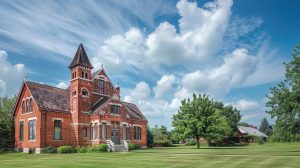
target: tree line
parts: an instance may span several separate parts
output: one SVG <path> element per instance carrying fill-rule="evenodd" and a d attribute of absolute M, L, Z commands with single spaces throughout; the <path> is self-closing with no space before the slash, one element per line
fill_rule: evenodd
<path fill-rule="evenodd" d="M 13 114 L 12 112 L 16 101 L 16 97 L 15 96 L 13 97 L 0 97 L 0 151 L 6 150 L 10 150 L 14 148 L 14 121 Z"/>

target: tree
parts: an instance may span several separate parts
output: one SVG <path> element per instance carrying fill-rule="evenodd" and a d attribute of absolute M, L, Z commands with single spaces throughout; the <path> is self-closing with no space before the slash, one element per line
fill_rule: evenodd
<path fill-rule="evenodd" d="M 13 149 L 14 145 L 14 120 L 12 112 L 15 104 L 16 98 L 17 97 L 5 97 L 1 98 L 0 96 L 0 150 L 9 150 Z"/>
<path fill-rule="evenodd" d="M 261 124 L 259 128 L 260 131 L 267 135 L 270 135 L 271 129 L 270 131 L 270 126 L 266 118 L 263 118 L 261 122 Z"/>
<path fill-rule="evenodd" d="M 300 45 L 294 48 L 291 62 L 285 64 L 285 68 L 286 70 L 285 75 L 285 79 L 281 82 L 275 87 L 271 88 L 270 94 L 267 96 L 268 100 L 266 106 L 270 109 L 265 112 L 271 115 L 271 118 L 275 118 L 276 120 L 272 136 L 272 140 L 276 141 L 285 142 L 296 141 L 300 141 Z"/>
<path fill-rule="evenodd" d="M 225 106 L 221 101 L 215 101 L 214 103 L 214 107 L 219 110 L 220 110 L 222 116 L 225 116 L 230 127 L 232 131 L 231 133 L 233 134 L 237 129 L 238 124 L 241 118 L 240 111 L 235 108 L 231 105 L 229 105 Z"/>
<path fill-rule="evenodd" d="M 236 125 L 241 126 L 249 127 L 251 125 L 245 122 L 241 122 Z"/>
<path fill-rule="evenodd" d="M 150 128 L 148 124 L 147 129 L 147 147 L 152 148 L 153 148 L 154 144 L 154 138 Z"/>
<path fill-rule="evenodd" d="M 197 148 L 200 148 L 199 138 L 202 137 L 210 144 L 213 142 L 217 142 L 221 141 L 230 134 L 230 127 L 227 121 L 226 117 L 222 116 L 221 112 L 215 108 L 212 100 L 206 95 L 202 95 L 196 96 L 194 93 L 192 100 L 188 99 L 183 100 L 177 114 L 174 115 L 172 123 L 174 130 L 181 139 L 192 137 L 196 138 L 197 144 Z"/>

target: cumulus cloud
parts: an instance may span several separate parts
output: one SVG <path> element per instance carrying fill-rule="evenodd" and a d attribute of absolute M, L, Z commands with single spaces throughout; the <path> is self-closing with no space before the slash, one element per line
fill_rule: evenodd
<path fill-rule="evenodd" d="M 22 80 L 24 79 L 25 75 L 25 65 L 23 64 L 18 64 L 12 65 L 8 60 L 8 55 L 6 51 L 0 50 L 0 92 L 0 96 L 9 96 L 16 95 L 19 88 L 20 88 Z"/>
<path fill-rule="evenodd" d="M 246 49 L 235 49 L 232 53 L 225 55 L 224 62 L 221 66 L 203 71 L 198 70 L 194 72 L 185 74 L 182 80 L 182 84 L 185 88 L 191 92 L 197 92 L 206 93 L 210 94 L 215 97 L 222 96 L 228 92 L 232 88 L 238 87 L 255 71 L 257 63 L 257 58 L 249 54 Z"/>
<path fill-rule="evenodd" d="M 56 85 L 55 86 L 62 89 L 66 89 L 69 85 L 67 83 L 63 82 L 60 82 Z"/>
<path fill-rule="evenodd" d="M 271 117 L 266 113 L 265 100 L 258 100 L 260 101 L 254 100 L 241 99 L 234 102 L 226 103 L 232 105 L 241 111 L 242 119 L 241 117 L 241 122 L 246 122 L 250 124 L 255 124 L 253 125 L 259 126 L 260 123 L 263 117 L 267 118 L 272 124 L 275 121 L 269 118 Z"/>
<path fill-rule="evenodd" d="M 135 87 L 135 88 L 130 91 L 129 95 L 126 95 L 124 98 L 124 100 L 129 102 L 133 102 L 134 99 L 145 99 L 149 97 L 151 93 L 151 90 L 149 86 L 146 82 L 142 81 L 142 82 L 137 83 Z"/>
<path fill-rule="evenodd" d="M 202 8 L 197 7 L 197 2 L 189 2 L 185 0 L 181 0 L 177 4 L 178 13 L 182 16 L 179 20 L 179 30 L 177 31 L 174 25 L 173 25 L 168 22 L 161 22 L 153 32 L 145 36 L 143 34 L 138 28 L 131 28 L 125 35 L 119 34 L 111 37 L 104 41 L 103 45 L 101 45 L 99 53 L 93 60 L 98 64 L 97 67 L 102 63 L 108 64 L 112 71 L 117 72 L 124 71 L 124 69 L 137 69 L 141 71 L 152 71 L 155 73 L 159 73 L 161 69 L 159 65 L 175 66 L 179 64 L 185 66 L 186 68 L 195 67 L 195 64 L 190 64 L 191 59 L 196 63 L 200 63 L 203 59 L 211 57 L 219 51 L 231 14 L 232 0 L 221 0 L 208 3 Z"/>
<path fill-rule="evenodd" d="M 174 82 L 175 84 L 175 77 L 176 79 L 175 75 L 171 74 L 173 75 L 166 75 L 162 76 L 160 80 L 159 81 L 158 80 L 156 85 L 153 89 L 155 93 L 155 98 L 161 98 L 163 97 L 170 92 L 173 88 L 172 89 Z"/>

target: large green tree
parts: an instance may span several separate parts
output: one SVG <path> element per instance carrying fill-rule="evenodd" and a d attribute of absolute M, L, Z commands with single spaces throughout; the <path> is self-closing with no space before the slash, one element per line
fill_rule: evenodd
<path fill-rule="evenodd" d="M 213 142 L 217 142 L 221 141 L 230 134 L 231 130 L 226 118 L 221 112 L 221 111 L 215 108 L 213 100 L 209 99 L 208 95 L 200 95 L 198 96 L 194 94 L 192 100 L 188 99 L 183 100 L 177 114 L 174 115 L 172 123 L 174 130 L 178 135 L 181 139 L 193 137 L 197 140 L 197 148 L 200 148 L 199 138 L 202 137 L 210 144 Z"/>
<path fill-rule="evenodd" d="M 0 150 L 8 150 L 13 149 L 14 145 L 14 121 L 12 112 L 15 104 L 16 98 L 17 97 L 0 97 Z"/>
<path fill-rule="evenodd" d="M 263 118 L 260 125 L 259 130 L 265 134 L 268 135 L 272 134 L 271 133 L 271 131 L 270 126 L 267 119 L 265 118 Z"/>
<path fill-rule="evenodd" d="M 285 69 L 286 69 L 284 81 L 280 82 L 276 87 L 271 88 L 270 94 L 267 96 L 268 100 L 266 104 L 268 108 L 267 113 L 271 115 L 271 117 L 276 119 L 275 125 L 272 137 L 272 140 L 276 141 L 285 142 L 296 141 L 300 141 L 300 45 L 294 48 L 292 57 L 294 58 L 288 63 L 285 63 Z"/>

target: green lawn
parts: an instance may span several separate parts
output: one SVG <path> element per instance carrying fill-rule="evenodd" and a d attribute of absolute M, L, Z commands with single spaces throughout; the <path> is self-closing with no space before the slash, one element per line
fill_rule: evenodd
<path fill-rule="evenodd" d="M 137 150 L 138 151 L 119 153 L 95 153 L 73 154 L 32 154 L 34 155 L 19 153 L 0 153 L 0 168 L 11 167 L 22 167 L 39 168 L 43 167 L 47 168 L 54 167 L 71 167 L 128 167 L 132 168 L 134 167 L 141 168 L 154 167 L 158 168 L 165 167 L 183 167 L 187 168 L 194 167 L 207 167 L 211 168 L 218 167 L 265 167 L 269 168 L 274 167 L 300 167 L 300 143 L 284 144 L 269 143 L 262 145 L 255 145 L 257 144 L 239 147 L 219 147 L 215 148 L 204 146 L 200 149 L 193 147 L 180 146 L 168 148 L 161 148 Z"/>

